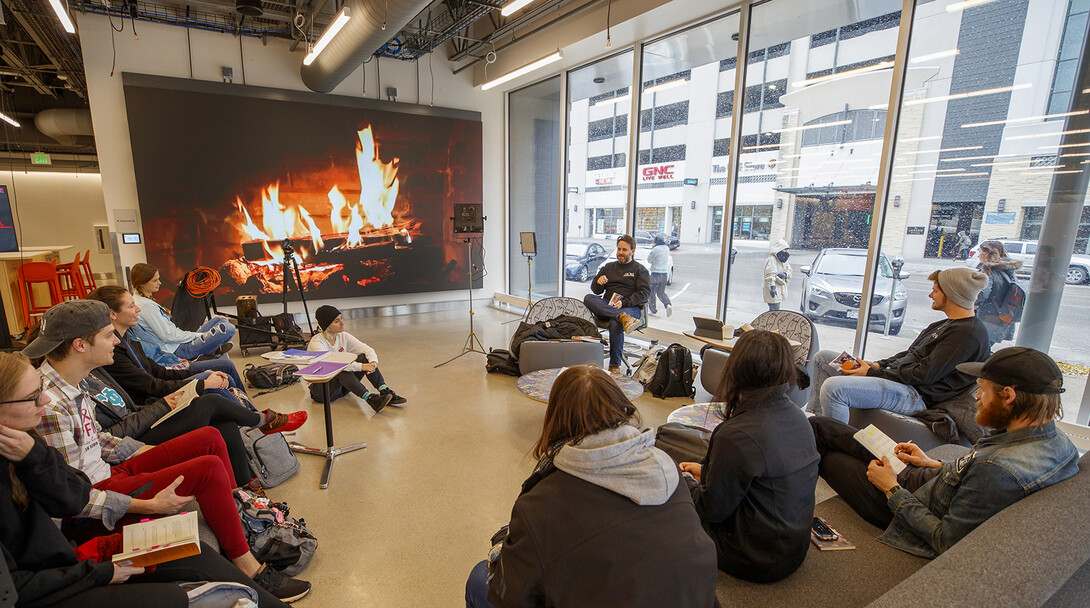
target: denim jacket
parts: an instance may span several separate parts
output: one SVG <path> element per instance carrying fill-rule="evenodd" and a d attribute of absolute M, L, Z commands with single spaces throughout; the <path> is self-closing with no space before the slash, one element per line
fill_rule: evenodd
<path fill-rule="evenodd" d="M 921 557 L 933 558 L 948 549 L 993 515 L 1038 490 L 1073 476 L 1078 471 L 1078 453 L 1066 435 L 1058 430 L 1053 421 L 1038 427 L 1029 427 L 1007 432 L 999 432 L 978 441 L 970 452 L 955 461 L 944 463 L 936 476 L 912 493 L 904 489 L 897 490 L 889 499 L 888 505 L 894 516 L 893 522 L 877 540 L 893 547 Z"/>

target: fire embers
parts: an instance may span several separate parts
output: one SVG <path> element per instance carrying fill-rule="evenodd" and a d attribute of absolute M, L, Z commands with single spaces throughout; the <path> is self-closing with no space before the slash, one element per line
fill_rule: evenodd
<path fill-rule="evenodd" d="M 398 209 L 398 157 L 387 163 L 381 160 L 370 126 L 358 131 L 355 149 L 359 184 L 334 183 L 327 191 L 315 191 L 313 186 L 301 188 L 282 187 L 279 182 L 263 188 L 260 195 L 260 228 L 239 196 L 235 198 L 243 256 L 225 262 L 220 270 L 248 292 L 279 293 L 283 288 L 284 241 L 291 244 L 304 288 L 310 290 L 339 275 L 334 281 L 365 286 L 380 282 L 393 272 L 392 262 L 400 250 L 412 247 L 413 239 L 420 235 L 421 222 L 406 216 L 404 209 Z"/>

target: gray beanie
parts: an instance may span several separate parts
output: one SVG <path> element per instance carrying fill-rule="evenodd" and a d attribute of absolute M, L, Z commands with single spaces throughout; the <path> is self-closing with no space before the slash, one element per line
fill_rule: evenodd
<path fill-rule="evenodd" d="M 959 306 L 970 310 L 974 308 L 977 296 L 987 285 L 989 280 L 986 274 L 964 267 L 956 267 L 941 271 L 937 270 L 931 273 L 928 279 L 937 283 L 942 291 L 948 299 Z"/>

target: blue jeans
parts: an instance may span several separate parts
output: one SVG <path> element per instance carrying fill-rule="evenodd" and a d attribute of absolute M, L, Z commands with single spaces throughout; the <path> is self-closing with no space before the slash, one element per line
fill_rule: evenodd
<path fill-rule="evenodd" d="M 208 321 L 199 328 L 200 336 L 189 342 L 180 344 L 173 354 L 184 359 L 194 359 L 202 355 L 211 354 L 219 347 L 232 339 L 236 332 L 236 327 L 226 319 L 216 316 Z"/>
<path fill-rule="evenodd" d="M 489 585 L 487 578 L 488 573 L 487 560 L 483 560 L 474 567 L 469 576 L 466 583 L 466 608 L 495 608 L 488 600 Z"/>
<path fill-rule="evenodd" d="M 228 359 L 210 359 L 203 361 L 190 361 L 188 369 L 192 372 L 196 372 L 219 371 L 225 373 L 230 378 L 230 386 L 245 392 L 245 388 L 235 365 Z"/>
<path fill-rule="evenodd" d="M 203 394 L 217 394 L 226 397 L 236 403 L 240 402 L 226 389 L 216 389 L 206 388 Z M 189 376 L 188 380 L 197 379 L 206 379 L 215 371 L 220 371 L 218 370 L 208 370 Z M 234 380 L 231 380 L 230 384 L 234 384 Z"/>
<path fill-rule="evenodd" d="M 828 364 L 841 353 L 822 349 L 812 359 L 812 383 L 807 410 L 845 423 L 849 422 L 850 408 L 867 409 L 881 409 L 909 416 L 926 409 L 926 404 L 913 387 L 891 380 L 873 377 L 842 376 Z"/>
<path fill-rule="evenodd" d="M 618 319 L 619 315 L 623 313 L 638 319 L 643 315 L 640 307 L 633 307 L 613 308 L 602 298 L 594 294 L 587 294 L 583 301 L 592 314 L 600 318 L 609 319 L 608 329 L 609 333 L 609 348 L 610 356 L 609 363 L 611 367 L 620 366 L 623 358 L 624 332 L 623 326 Z"/>

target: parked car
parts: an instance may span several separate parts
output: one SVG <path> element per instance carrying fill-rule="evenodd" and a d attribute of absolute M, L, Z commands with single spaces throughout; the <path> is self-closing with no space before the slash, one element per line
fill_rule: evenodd
<path fill-rule="evenodd" d="M 1002 243 L 1007 254 L 1011 258 L 1021 261 L 1023 265 L 1016 273 L 1021 274 L 1031 274 L 1039 242 L 1035 240 L 991 239 L 984 240 L 994 240 Z M 1090 255 L 1072 254 L 1065 280 L 1065 284 L 1076 285 L 1087 283 L 1090 279 Z M 979 268 L 979 244 L 971 249 L 966 264 L 973 269 Z"/>
<path fill-rule="evenodd" d="M 650 250 L 645 248 L 637 248 L 634 255 L 634 259 L 650 271 L 650 263 L 646 260 Z M 669 255 L 668 262 L 667 284 L 673 284 L 674 264 L 673 256 Z M 616 261 L 616 249 L 614 249 L 602 263 L 599 268 L 606 263 Z M 596 268 L 595 274 L 598 272 Z"/>
<path fill-rule="evenodd" d="M 663 237 L 665 243 L 670 250 L 676 250 L 680 245 L 680 241 L 679 237 L 661 232 L 662 231 L 637 230 L 633 236 L 636 241 L 638 246 L 643 246 L 650 247 L 654 245 L 655 237 L 659 236 Z"/>
<path fill-rule="evenodd" d="M 811 266 L 800 266 L 799 270 L 805 277 L 801 285 L 801 311 L 812 319 L 851 321 L 858 320 L 868 251 L 861 249 L 837 248 L 827 248 L 820 251 Z M 896 335 L 902 329 L 907 308 L 907 292 L 901 281 L 910 277 L 909 273 L 902 271 L 896 280 L 893 276 L 893 269 L 885 255 L 879 255 L 879 274 L 875 287 L 871 309 L 870 324 L 884 327 L 887 315 L 891 313 L 890 333 Z"/>
<path fill-rule="evenodd" d="M 608 254 L 606 248 L 601 244 L 594 242 L 588 243 L 568 243 L 565 248 L 565 278 L 572 281 L 587 282 L 605 260 Z"/>

